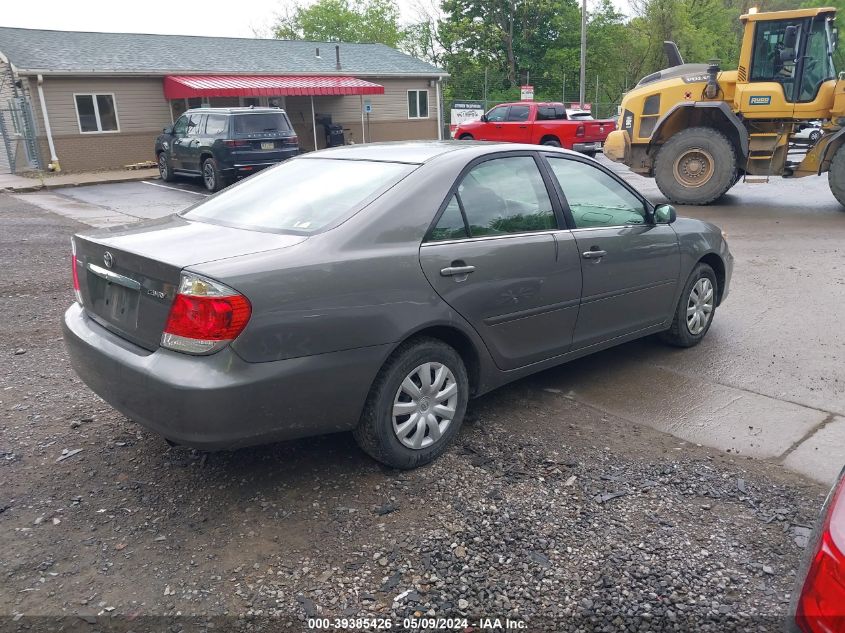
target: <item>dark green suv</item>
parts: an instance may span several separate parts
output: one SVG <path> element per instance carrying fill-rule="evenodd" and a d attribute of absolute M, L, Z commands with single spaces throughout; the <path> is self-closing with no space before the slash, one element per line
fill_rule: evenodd
<path fill-rule="evenodd" d="M 208 191 L 218 191 L 237 179 L 295 156 L 299 153 L 298 139 L 285 111 L 278 108 L 245 108 L 204 108 L 188 110 L 171 126 L 166 127 L 156 140 L 155 147 L 157 161 L 162 180 L 171 181 L 178 175 L 201 176 Z"/>

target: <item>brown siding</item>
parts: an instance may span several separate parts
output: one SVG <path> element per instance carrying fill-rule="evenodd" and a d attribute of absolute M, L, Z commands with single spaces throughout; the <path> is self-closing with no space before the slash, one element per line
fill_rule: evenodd
<path fill-rule="evenodd" d="M 159 78 L 115 78 L 111 79 L 91 78 L 57 78 L 48 76 L 43 79 L 43 89 L 53 136 L 80 135 L 74 99 L 74 93 L 114 93 L 120 133 L 148 132 L 158 130 L 171 123 L 168 103 L 163 96 L 163 80 Z M 105 137 L 115 133 L 85 134 L 85 136 Z M 37 115 L 40 121 L 39 129 L 44 130 L 39 104 Z"/>

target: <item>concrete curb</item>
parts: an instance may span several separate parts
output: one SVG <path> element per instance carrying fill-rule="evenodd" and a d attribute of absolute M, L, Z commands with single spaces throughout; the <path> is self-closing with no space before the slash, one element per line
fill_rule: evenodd
<path fill-rule="evenodd" d="M 10 186 L 0 187 L 0 192 L 5 193 L 26 193 L 63 188 L 88 186 L 102 184 L 110 184 L 155 179 L 159 178 L 157 170 L 154 174 L 133 173 L 119 176 L 99 179 L 90 179 L 57 183 L 46 181 L 35 181 L 31 184 L 16 186 Z"/>

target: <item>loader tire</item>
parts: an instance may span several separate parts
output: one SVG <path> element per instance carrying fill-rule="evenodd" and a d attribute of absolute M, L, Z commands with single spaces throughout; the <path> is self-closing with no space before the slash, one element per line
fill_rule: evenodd
<path fill-rule="evenodd" d="M 840 204 L 840 210 L 845 211 L 845 144 L 842 144 L 837 150 L 830 164 L 828 175 L 829 187 L 834 196 Z"/>
<path fill-rule="evenodd" d="M 702 127 L 695 127 L 678 132 L 662 145 L 657 155 L 655 163 L 655 180 L 660 190 L 671 203 L 693 205 L 707 205 L 725 194 L 735 183 L 737 178 L 737 164 L 735 151 L 729 140 L 720 132 L 712 128 Z"/>

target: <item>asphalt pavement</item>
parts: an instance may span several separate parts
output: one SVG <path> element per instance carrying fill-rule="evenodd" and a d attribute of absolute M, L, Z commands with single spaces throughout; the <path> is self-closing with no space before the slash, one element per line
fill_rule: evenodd
<path fill-rule="evenodd" d="M 669 348 L 652 339 L 630 343 L 527 379 L 539 388 L 552 389 L 605 412 L 670 433 L 683 439 L 739 455 L 773 460 L 821 482 L 832 482 L 845 461 L 845 330 L 840 326 L 845 294 L 845 214 L 829 191 L 825 177 L 793 180 L 774 178 L 768 185 L 739 183 L 719 203 L 706 207 L 679 207 L 679 213 L 710 221 L 724 229 L 736 261 L 730 296 L 718 310 L 710 333 L 701 345 L 688 351 Z M 156 180 L 71 188 L 17 195 L 17 199 L 99 228 L 167 215 L 201 201 L 208 196 L 198 180 L 181 179 L 169 184 Z M 652 179 L 639 177 L 601 157 L 604 162 L 655 202 L 665 201 Z"/>

